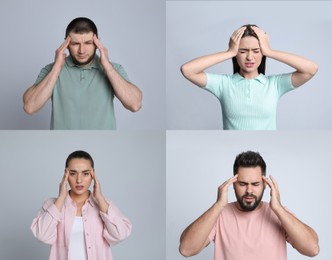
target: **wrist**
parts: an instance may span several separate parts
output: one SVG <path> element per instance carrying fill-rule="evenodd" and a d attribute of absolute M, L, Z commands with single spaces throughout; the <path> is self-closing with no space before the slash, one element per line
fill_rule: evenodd
<path fill-rule="evenodd" d="M 67 196 L 68 195 L 59 195 L 57 198 L 58 201 L 65 201 L 65 200 Z"/>
<path fill-rule="evenodd" d="M 215 203 L 213 206 L 215 208 L 219 211 L 221 212 L 225 206 L 223 203 L 224 202 L 218 201 L 216 202 Z"/>
<path fill-rule="evenodd" d="M 103 195 L 94 195 L 94 197 L 98 205 L 106 201 Z"/>
<path fill-rule="evenodd" d="M 65 202 L 65 198 L 64 198 L 61 196 L 60 196 L 54 201 L 54 205 L 59 209 L 57 210 L 61 211 L 63 206 Z"/>
<path fill-rule="evenodd" d="M 226 52 L 229 56 L 229 58 L 232 58 L 236 56 L 238 52 L 237 50 L 228 49 Z"/>
<path fill-rule="evenodd" d="M 102 63 L 102 65 L 105 70 L 105 71 L 107 74 L 114 73 L 115 70 L 112 65 L 110 61 L 108 59 Z"/>
<path fill-rule="evenodd" d="M 97 202 L 97 203 L 100 211 L 106 213 L 107 215 L 108 211 L 109 205 L 105 199 L 101 200 L 103 201 Z"/>
<path fill-rule="evenodd" d="M 262 55 L 267 56 L 265 57 L 269 57 L 273 56 L 273 50 L 272 49 L 268 49 L 263 51 L 262 50 Z"/>
<path fill-rule="evenodd" d="M 53 66 L 52 69 L 54 72 L 59 73 L 60 73 L 61 70 L 65 62 L 61 63 L 56 61 Z"/>
<path fill-rule="evenodd" d="M 276 215 L 279 216 L 284 210 L 283 206 L 280 204 L 276 206 L 274 206 L 272 207 L 271 205 L 271 208 Z"/>

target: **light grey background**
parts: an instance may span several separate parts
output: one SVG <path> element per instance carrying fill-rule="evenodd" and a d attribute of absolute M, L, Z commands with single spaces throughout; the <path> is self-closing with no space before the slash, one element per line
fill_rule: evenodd
<path fill-rule="evenodd" d="M 185 79 L 180 72 L 180 67 L 183 63 L 200 56 L 227 50 L 230 36 L 234 30 L 245 24 L 256 24 L 269 33 L 271 48 L 297 54 L 308 58 L 316 62 L 319 66 L 319 70 L 313 79 L 298 89 L 287 94 L 280 99 L 277 111 L 277 129 L 312 129 L 319 130 L 332 129 L 332 122 L 331 115 L 332 109 L 330 79 L 330 48 L 331 36 L 329 32 L 332 25 L 332 17 L 330 13 L 332 6 L 332 1 L 168 1 L 166 7 L 166 93 L 167 129 L 222 129 L 222 121 L 220 104 L 217 98 L 208 92 L 199 88 Z M 268 59 L 266 75 L 294 71 L 290 67 L 274 60 Z M 232 62 L 228 60 L 207 70 L 214 73 L 227 74 L 232 74 Z"/>
<path fill-rule="evenodd" d="M 45 1 L 41 0 L 27 1 L 12 0 L 0 2 L 0 21 L 2 34 L 1 47 L 1 53 L 0 120 L 0 129 L 49 129 L 50 125 L 51 102 L 49 101 L 43 109 L 32 116 L 25 114 L 23 110 L 22 96 L 26 89 L 34 83 L 42 67 L 54 61 L 55 51 L 63 42 L 66 27 L 71 20 L 80 16 L 85 16 L 90 18 L 96 23 L 102 43 L 108 48 L 110 60 L 122 64 L 129 76 L 129 79 L 143 91 L 143 108 L 137 113 L 133 113 L 125 109 L 116 98 L 115 107 L 118 129 L 141 129 L 156 130 L 165 129 L 165 2 L 161 0 L 117 0 L 113 1 L 103 0 L 90 1 L 86 0 L 58 1 Z"/>
<path fill-rule="evenodd" d="M 281 196 L 281 202 L 296 214 L 298 218 L 315 229 L 319 236 L 321 252 L 315 259 L 332 259 L 331 245 L 332 237 L 331 209 L 330 196 L 332 178 L 330 165 L 331 159 L 332 133 L 327 131 L 289 132 L 278 131 L 272 132 L 241 132 L 201 131 L 167 131 L 167 175 L 166 179 L 167 209 L 166 226 L 167 230 L 166 249 L 168 260 L 185 259 L 178 252 L 179 238 L 183 230 L 211 206 L 216 201 L 218 186 L 233 175 L 232 168 L 236 155 L 244 151 L 251 150 L 260 152 L 267 165 L 267 175 L 274 175 L 279 185 Z M 213 260 L 213 242 L 198 255 L 189 259 Z M 307 258 L 288 245 L 288 259 L 296 260 Z M 235 201 L 233 187 L 229 188 L 229 201 Z M 265 189 L 263 200 L 269 201 L 269 188 Z"/>
<path fill-rule="evenodd" d="M 27 260 L 48 259 L 49 253 L 49 246 L 40 242 L 35 238 L 30 230 L 31 223 L 45 200 L 58 195 L 58 187 L 64 172 L 64 164 L 67 157 L 73 150 L 82 149 L 87 151 L 94 157 L 96 174 L 99 179 L 104 196 L 110 198 L 133 223 L 133 229 L 130 237 L 112 248 L 114 259 L 119 260 L 165 260 L 165 217 L 166 213 L 165 204 L 166 195 L 165 190 L 165 133 L 160 131 L 128 132 L 122 132 L 48 131 L 2 131 L 0 133 L 1 188 L 0 241 L 0 259 L 5 260 L 22 259 Z"/>

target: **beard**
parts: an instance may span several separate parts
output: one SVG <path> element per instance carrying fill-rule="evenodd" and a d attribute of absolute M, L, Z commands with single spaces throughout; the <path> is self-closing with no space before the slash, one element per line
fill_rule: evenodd
<path fill-rule="evenodd" d="M 239 204 L 241 209 L 244 211 L 251 211 L 255 210 L 260 203 L 262 199 L 264 193 L 264 189 L 259 197 L 258 197 L 252 194 L 250 194 L 246 193 L 246 194 L 240 197 L 236 192 L 235 192 L 238 204 Z M 249 203 L 244 199 L 249 198 L 253 199 L 253 201 L 249 202 Z"/>
<path fill-rule="evenodd" d="M 69 49 L 69 52 L 71 57 L 74 64 L 78 66 L 85 66 L 91 63 L 94 58 L 96 54 L 96 48 L 94 52 L 92 56 L 91 54 L 91 57 L 87 58 L 89 59 L 83 62 L 81 62 L 74 57 L 76 56 L 72 55 L 72 54 Z"/>

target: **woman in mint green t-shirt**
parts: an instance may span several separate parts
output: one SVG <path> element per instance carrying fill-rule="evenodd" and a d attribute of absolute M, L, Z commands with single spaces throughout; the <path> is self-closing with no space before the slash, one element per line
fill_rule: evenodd
<path fill-rule="evenodd" d="M 313 62 L 307 59 L 293 54 L 271 49 L 268 35 L 261 29 L 254 25 L 245 25 L 234 31 L 230 38 L 228 50 L 200 57 L 192 60 L 182 65 L 181 70 L 182 74 L 190 81 L 196 85 L 207 90 L 215 95 L 221 103 L 223 120 L 223 128 L 226 130 L 276 130 L 276 115 L 277 103 L 280 97 L 287 92 L 302 85 L 312 78 L 318 70 L 318 66 Z M 265 76 L 265 67 L 266 57 L 279 61 L 288 65 L 296 70 L 290 73 L 270 76 Z M 225 75 L 206 73 L 205 70 L 212 66 L 232 58 L 234 75 Z"/>

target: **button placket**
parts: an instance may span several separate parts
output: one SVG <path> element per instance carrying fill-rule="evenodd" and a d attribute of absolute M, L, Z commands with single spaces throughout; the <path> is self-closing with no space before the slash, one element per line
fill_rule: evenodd
<path fill-rule="evenodd" d="M 245 84 L 245 90 L 246 100 L 249 101 L 250 101 L 250 97 L 251 95 L 250 91 L 251 93 L 250 86 L 250 82 L 248 79 Z"/>
<path fill-rule="evenodd" d="M 85 77 L 84 69 L 81 69 L 80 72 L 80 81 L 82 81 L 86 78 Z"/>

